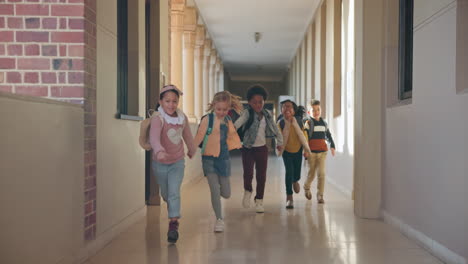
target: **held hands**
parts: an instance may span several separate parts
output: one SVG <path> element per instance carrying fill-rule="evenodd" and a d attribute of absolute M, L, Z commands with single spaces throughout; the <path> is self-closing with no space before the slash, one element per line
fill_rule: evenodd
<path fill-rule="evenodd" d="M 309 152 L 304 152 L 303 155 L 305 158 L 308 158 L 310 154 Z"/>
<path fill-rule="evenodd" d="M 191 160 L 194 156 L 194 153 L 193 153 L 189 151 L 187 154 L 187 155 Z"/>
<path fill-rule="evenodd" d="M 160 160 L 165 160 L 167 157 L 167 153 L 163 151 L 161 151 L 157 153 L 157 159 Z"/>
<path fill-rule="evenodd" d="M 331 148 L 331 153 L 334 158 L 335 155 L 335 148 Z"/>
<path fill-rule="evenodd" d="M 277 149 L 280 153 L 283 149 L 283 146 L 277 146 Z"/>

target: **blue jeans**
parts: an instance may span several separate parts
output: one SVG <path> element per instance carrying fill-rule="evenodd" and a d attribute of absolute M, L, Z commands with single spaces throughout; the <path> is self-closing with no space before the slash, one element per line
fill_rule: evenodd
<path fill-rule="evenodd" d="M 283 159 L 286 173 L 285 178 L 286 194 L 288 195 L 292 195 L 293 193 L 292 183 L 299 181 L 301 176 L 302 156 L 302 147 L 298 152 L 294 153 L 292 153 L 285 151 L 283 153 Z"/>
<path fill-rule="evenodd" d="M 180 218 L 180 189 L 184 175 L 185 164 L 185 160 L 183 159 L 179 161 L 171 164 L 167 164 L 159 163 L 153 160 L 152 165 L 153 171 L 156 176 L 156 180 L 160 187 L 160 193 L 164 201 L 166 201 L 168 210 L 168 218 Z"/>

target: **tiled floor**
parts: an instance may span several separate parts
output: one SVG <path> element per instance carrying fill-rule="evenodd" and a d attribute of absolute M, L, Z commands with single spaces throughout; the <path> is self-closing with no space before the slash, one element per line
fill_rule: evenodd
<path fill-rule="evenodd" d="M 180 238 L 176 245 L 170 245 L 166 242 L 167 222 L 167 214 L 165 205 L 158 207 L 149 207 L 147 218 L 134 225 L 88 261 L 87 264 L 109 264 L 178 263 L 203 264 L 218 263 L 222 264 L 261 263 L 291 264 L 296 263 L 370 263 L 415 264 L 422 263 L 433 264 L 441 262 L 384 222 L 356 218 L 353 213 L 353 203 L 331 185 L 326 186 L 326 205 L 317 205 L 316 200 L 308 201 L 303 197 L 303 190 L 295 196 L 295 210 L 285 210 L 284 170 L 281 158 L 270 157 L 265 200 L 265 214 L 256 214 L 253 209 L 241 209 L 241 199 L 243 194 L 241 161 L 239 157 L 233 158 L 232 195 L 230 199 L 223 201 L 226 228 L 224 233 L 213 233 L 215 219 L 211 206 L 208 186 L 205 179 L 185 188 L 182 193 L 182 215 L 180 230 Z"/>

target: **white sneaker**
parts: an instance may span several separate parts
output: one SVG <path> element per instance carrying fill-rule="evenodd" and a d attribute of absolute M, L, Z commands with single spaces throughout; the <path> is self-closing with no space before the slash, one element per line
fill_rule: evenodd
<path fill-rule="evenodd" d="M 263 200 L 261 199 L 257 199 L 255 200 L 256 206 L 256 212 L 259 213 L 264 213 Z"/>
<path fill-rule="evenodd" d="M 216 222 L 214 229 L 214 232 L 223 232 L 224 230 L 224 223 L 223 219 L 217 219 Z"/>
<path fill-rule="evenodd" d="M 244 193 L 242 204 L 244 208 L 249 208 L 250 206 L 250 201 L 252 193 L 252 192 L 245 190 Z"/>

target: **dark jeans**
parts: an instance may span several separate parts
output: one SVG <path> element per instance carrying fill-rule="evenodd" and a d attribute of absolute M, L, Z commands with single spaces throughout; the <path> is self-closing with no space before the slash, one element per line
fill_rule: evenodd
<path fill-rule="evenodd" d="M 301 176 L 302 156 L 302 147 L 299 152 L 293 153 L 289 153 L 291 152 L 284 151 L 282 156 L 283 158 L 286 173 L 285 178 L 286 194 L 288 195 L 292 195 L 293 193 L 292 185 L 294 181 L 295 182 L 299 181 Z"/>
<path fill-rule="evenodd" d="M 266 174 L 268 158 L 268 149 L 265 145 L 261 147 L 243 148 L 241 149 L 242 155 L 242 159 L 244 174 L 243 173 L 244 181 L 244 189 L 251 192 L 253 191 L 252 183 L 253 177 L 253 170 L 255 164 L 257 186 L 256 187 L 256 194 L 255 199 L 263 199 L 266 179 Z"/>

